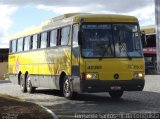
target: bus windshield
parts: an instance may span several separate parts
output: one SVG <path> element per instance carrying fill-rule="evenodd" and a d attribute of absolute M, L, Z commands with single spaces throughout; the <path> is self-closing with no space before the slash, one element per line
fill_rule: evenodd
<path fill-rule="evenodd" d="M 83 33 L 82 40 L 82 56 L 85 57 L 95 57 L 99 58 L 111 57 L 141 57 L 143 56 L 142 51 L 140 35 L 140 32 L 137 24 L 135 24 L 116 23 L 112 24 L 86 24 L 82 25 L 82 35 Z"/>

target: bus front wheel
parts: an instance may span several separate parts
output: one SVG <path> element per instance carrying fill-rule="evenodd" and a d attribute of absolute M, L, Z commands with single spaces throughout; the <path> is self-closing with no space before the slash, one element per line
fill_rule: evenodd
<path fill-rule="evenodd" d="M 123 91 L 109 91 L 109 94 L 111 97 L 116 99 L 121 98 L 122 94 L 123 96 Z"/>
<path fill-rule="evenodd" d="M 63 88 L 63 93 L 65 98 L 69 99 L 73 99 L 74 97 L 74 92 L 72 91 L 70 82 L 68 77 L 66 76 L 64 77 Z"/>

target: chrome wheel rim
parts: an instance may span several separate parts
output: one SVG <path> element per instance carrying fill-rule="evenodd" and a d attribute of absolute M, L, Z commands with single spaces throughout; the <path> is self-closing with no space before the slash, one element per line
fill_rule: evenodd
<path fill-rule="evenodd" d="M 31 85 L 30 82 L 30 78 L 28 76 L 27 81 L 27 90 L 30 90 Z"/>
<path fill-rule="evenodd" d="M 20 78 L 21 82 L 20 87 L 23 88 L 24 87 L 23 78 L 21 76 L 21 80 Z"/>
<path fill-rule="evenodd" d="M 69 80 L 67 79 L 64 84 L 64 93 L 67 97 L 70 93 L 70 91 Z"/>

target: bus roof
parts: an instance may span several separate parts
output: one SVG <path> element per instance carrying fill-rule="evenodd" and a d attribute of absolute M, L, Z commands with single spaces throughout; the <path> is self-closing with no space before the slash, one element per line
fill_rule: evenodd
<path fill-rule="evenodd" d="M 56 28 L 57 27 L 61 27 L 65 25 L 68 25 L 74 23 L 78 23 L 82 21 L 89 22 L 138 22 L 137 18 L 132 16 L 119 15 L 107 14 L 99 14 L 83 13 L 68 13 L 70 14 L 66 14 L 56 17 L 52 18 L 48 20 L 47 20 L 40 25 L 40 26 L 32 28 L 26 30 L 15 34 L 10 37 L 11 40 L 27 36 L 31 35 L 45 31 Z"/>
<path fill-rule="evenodd" d="M 141 28 L 141 32 L 145 32 L 145 34 L 155 34 L 156 32 L 155 26 L 153 25 L 149 25 L 151 26 L 142 26 Z"/>

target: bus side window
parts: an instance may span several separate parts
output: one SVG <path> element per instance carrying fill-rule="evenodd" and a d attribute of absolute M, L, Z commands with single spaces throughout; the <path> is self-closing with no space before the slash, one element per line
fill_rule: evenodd
<path fill-rule="evenodd" d="M 40 42 L 41 40 L 40 44 L 40 48 L 46 48 L 47 46 L 47 32 L 43 32 L 42 34 L 41 32 L 41 39 Z"/>
<path fill-rule="evenodd" d="M 73 47 L 78 47 L 78 25 L 76 23 L 73 27 Z"/>
<path fill-rule="evenodd" d="M 19 52 L 23 51 L 23 38 L 19 38 L 17 42 L 17 52 Z"/>
<path fill-rule="evenodd" d="M 12 53 L 12 41 L 10 41 L 9 46 L 9 53 Z"/>
<path fill-rule="evenodd" d="M 31 37 L 29 36 L 27 37 L 25 37 L 24 42 L 24 51 L 26 51 L 30 49 L 30 41 Z"/>
<path fill-rule="evenodd" d="M 63 28 L 62 27 L 61 36 L 61 45 L 68 45 L 70 36 L 70 27 L 68 26 Z"/>
<path fill-rule="evenodd" d="M 75 57 L 78 57 L 78 24 L 75 24 L 73 27 L 73 37 L 72 35 L 73 41 L 73 45 L 72 43 L 73 47 L 73 53 Z"/>
<path fill-rule="evenodd" d="M 32 40 L 32 48 L 33 50 L 38 48 L 38 35 L 36 34 L 37 35 L 33 35 Z"/>
<path fill-rule="evenodd" d="M 15 53 L 16 51 L 17 44 L 16 46 L 17 43 L 17 40 L 12 40 L 10 44 L 10 53 Z"/>
<path fill-rule="evenodd" d="M 56 46 L 57 44 L 57 30 L 52 30 L 50 33 L 50 47 Z"/>

